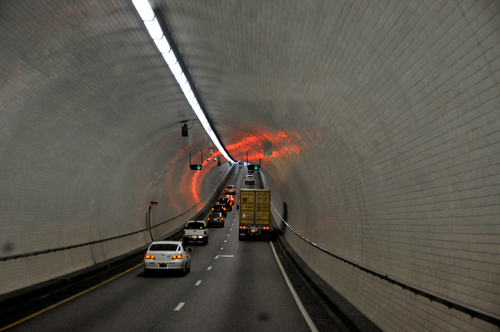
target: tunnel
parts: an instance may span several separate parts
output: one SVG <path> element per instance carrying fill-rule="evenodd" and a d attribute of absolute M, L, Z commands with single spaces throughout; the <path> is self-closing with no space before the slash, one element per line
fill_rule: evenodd
<path fill-rule="evenodd" d="M 309 1 L 297 0 L 214 1 L 150 0 L 151 7 L 159 14 L 210 125 L 231 160 L 218 149 L 194 112 L 131 1 L 64 0 L 0 1 L 0 281 L 0 296 L 93 266 L 140 248 L 176 229 L 205 206 L 238 160 L 259 165 L 265 186 L 272 191 L 272 217 L 292 249 L 325 282 L 383 331 L 498 331 L 500 310 L 500 5 L 498 1 L 452 0 Z M 191 170 L 191 164 L 200 164 L 201 170 Z"/>

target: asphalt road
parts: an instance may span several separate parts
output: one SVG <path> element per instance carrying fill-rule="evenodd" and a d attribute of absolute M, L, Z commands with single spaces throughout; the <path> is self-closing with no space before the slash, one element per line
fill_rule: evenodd
<path fill-rule="evenodd" d="M 141 265 L 113 280 L 42 313 L 9 329 L 8 331 L 86 331 L 241 331 L 311 331 L 292 294 L 281 271 L 270 242 L 262 241 L 239 241 L 237 213 L 235 208 L 226 215 L 224 228 L 209 228 L 210 240 L 208 245 L 196 244 L 189 245 L 192 250 L 191 272 L 186 275 L 172 271 L 145 277 Z M 314 295 L 307 295 L 304 287 L 301 292 L 314 320 L 319 323 L 318 330 L 323 331 L 336 331 L 340 328 L 338 322 L 333 321 L 315 300 Z M 238 193 L 240 188 L 258 188 L 258 181 L 255 186 L 243 185 L 247 167 L 238 167 L 228 184 L 236 184 Z M 301 282 L 296 277 L 295 284 Z"/>

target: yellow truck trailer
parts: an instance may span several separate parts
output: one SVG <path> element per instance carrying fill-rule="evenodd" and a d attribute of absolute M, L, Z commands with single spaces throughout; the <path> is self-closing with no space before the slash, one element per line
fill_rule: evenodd
<path fill-rule="evenodd" d="M 270 240 L 270 215 L 271 191 L 266 189 L 240 189 L 240 196 L 239 231 L 239 240 L 258 238 L 265 240 Z"/>

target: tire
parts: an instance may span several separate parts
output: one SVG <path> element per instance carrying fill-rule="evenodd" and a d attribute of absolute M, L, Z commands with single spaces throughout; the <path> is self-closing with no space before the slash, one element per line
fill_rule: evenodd
<path fill-rule="evenodd" d="M 221 225 L 222 229 L 224 226 L 224 222 L 222 222 Z"/>
<path fill-rule="evenodd" d="M 205 245 L 208 245 L 209 241 L 208 237 L 205 241 Z"/>
<path fill-rule="evenodd" d="M 187 275 L 188 271 L 187 266 L 187 261 L 186 263 L 182 270 L 182 273 L 184 276 Z"/>
<path fill-rule="evenodd" d="M 186 274 L 190 273 L 190 261 L 186 270 Z"/>

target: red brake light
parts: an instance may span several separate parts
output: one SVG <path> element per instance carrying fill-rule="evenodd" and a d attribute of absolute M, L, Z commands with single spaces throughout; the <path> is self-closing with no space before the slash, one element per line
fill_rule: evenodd
<path fill-rule="evenodd" d="M 172 259 L 182 259 L 182 254 L 178 254 L 180 255 L 173 256 Z"/>
<path fill-rule="evenodd" d="M 210 220 L 210 216 L 209 218 L 206 220 Z"/>
<path fill-rule="evenodd" d="M 212 212 L 214 209 L 215 208 L 212 208 Z"/>
<path fill-rule="evenodd" d="M 225 219 L 221 217 L 220 219 L 223 220 Z"/>
<path fill-rule="evenodd" d="M 155 257 L 151 255 L 147 254 L 146 253 L 145 259 L 155 259 Z"/>

